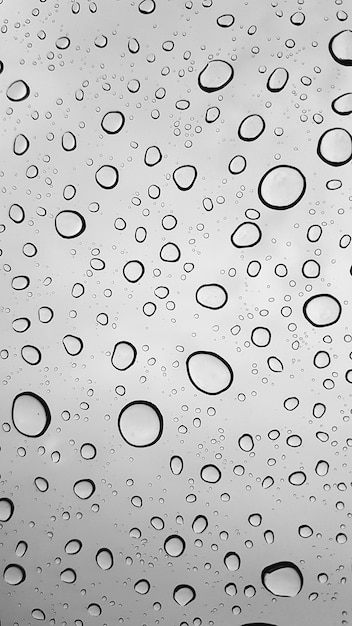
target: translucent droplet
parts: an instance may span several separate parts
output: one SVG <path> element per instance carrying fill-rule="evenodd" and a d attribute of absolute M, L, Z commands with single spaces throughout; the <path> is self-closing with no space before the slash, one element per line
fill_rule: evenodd
<path fill-rule="evenodd" d="M 346 66 L 352 66 L 352 31 L 347 29 L 338 33 L 332 37 L 329 43 L 329 49 L 330 53 L 335 61 L 340 64 Z"/>
<path fill-rule="evenodd" d="M 175 169 L 173 173 L 173 179 L 175 183 L 179 190 L 183 191 L 187 191 L 191 189 L 194 184 L 197 177 L 197 169 L 192 165 L 184 165 Z"/>
<path fill-rule="evenodd" d="M 63 338 L 62 342 L 67 353 L 72 356 L 77 356 L 83 349 L 83 342 L 79 337 L 72 335 L 67 335 Z"/>
<path fill-rule="evenodd" d="M 148 593 L 150 589 L 150 585 L 149 581 L 145 579 L 140 579 L 142 580 L 137 581 L 134 586 L 134 590 L 138 593 L 142 595 L 144 595 Z"/>
<path fill-rule="evenodd" d="M 13 501 L 9 498 L 0 498 L 0 522 L 6 522 L 10 520 L 13 515 L 14 511 L 14 505 Z"/>
<path fill-rule="evenodd" d="M 71 239 L 79 236 L 85 231 L 86 227 L 86 223 L 84 218 L 79 212 L 65 210 L 58 213 L 55 219 L 55 227 L 58 234 L 62 237 L 67 239 Z"/>
<path fill-rule="evenodd" d="M 211 395 L 216 395 L 224 392 L 231 386 L 234 377 L 232 369 L 225 359 L 218 355 L 212 352 L 198 351 L 189 355 L 186 361 L 186 367 L 187 373 L 192 384 L 201 392 Z"/>
<path fill-rule="evenodd" d="M 186 546 L 185 542 L 183 538 L 177 535 L 171 535 L 164 541 L 164 549 L 167 554 L 172 557 L 178 557 L 183 554 Z"/>
<path fill-rule="evenodd" d="M 96 555 L 96 561 L 98 566 L 103 570 L 108 570 L 112 568 L 114 563 L 113 555 L 111 551 L 109 549 L 105 548 L 100 548 L 102 549 L 99 549 Z"/>
<path fill-rule="evenodd" d="M 224 558 L 224 563 L 226 567 L 229 571 L 236 571 L 240 568 L 241 560 L 239 556 L 236 552 L 227 552 Z"/>
<path fill-rule="evenodd" d="M 182 473 L 183 467 L 183 461 L 181 457 L 177 456 L 173 456 L 170 460 L 170 467 L 171 471 L 174 475 L 178 475 Z"/>
<path fill-rule="evenodd" d="M 201 285 L 197 290 L 195 295 L 197 303 L 206 308 L 217 310 L 223 308 L 227 302 L 228 298 L 227 291 L 219 284 L 212 283 Z"/>
<path fill-rule="evenodd" d="M 30 89 L 28 85 L 24 80 L 18 80 L 11 83 L 6 92 L 8 99 L 14 102 L 24 101 L 30 94 Z"/>
<path fill-rule="evenodd" d="M 317 154 L 326 164 L 333 166 L 341 166 L 347 164 L 352 158 L 352 137 L 346 129 L 342 128 L 331 128 L 324 132 L 319 139 L 317 147 Z"/>
<path fill-rule="evenodd" d="M 179 585 L 175 587 L 173 594 L 173 598 L 177 604 L 183 607 L 189 604 L 195 599 L 196 595 L 194 588 L 189 585 Z"/>
<path fill-rule="evenodd" d="M 221 472 L 217 466 L 210 464 L 206 465 L 205 465 L 201 468 L 200 475 L 203 481 L 209 483 L 217 483 L 221 478 Z"/>
<path fill-rule="evenodd" d="M 67 568 L 62 571 L 61 570 L 60 577 L 61 581 L 67 584 L 72 584 L 76 581 L 77 577 L 75 570 L 71 568 Z"/>
<path fill-rule="evenodd" d="M 111 358 L 111 362 L 114 367 L 120 371 L 124 371 L 131 367 L 134 363 L 136 359 L 137 355 L 137 351 L 133 344 L 126 341 L 122 341 L 116 344 L 115 344 Z"/>
<path fill-rule="evenodd" d="M 253 438 L 250 434 L 246 433 L 239 438 L 238 443 L 240 449 L 246 452 L 250 452 L 254 447 L 254 442 Z"/>
<path fill-rule="evenodd" d="M 203 515 L 198 515 L 198 517 L 197 515 L 193 521 L 192 526 L 193 533 L 200 534 L 204 532 L 208 526 L 208 522 L 207 518 Z"/>
<path fill-rule="evenodd" d="M 231 236 L 231 241 L 234 246 L 238 248 L 247 248 L 252 247 L 259 243 L 262 237 L 262 232 L 258 225 L 252 222 L 244 222 L 237 226 L 235 230 Z"/>
<path fill-rule="evenodd" d="M 118 420 L 118 425 L 119 431 L 124 441 L 130 445 L 136 447 L 146 447 L 155 444 L 161 437 L 163 430 L 163 418 L 158 408 L 152 403 L 145 401 L 134 401 L 124 406 L 120 413 Z"/>
<path fill-rule="evenodd" d="M 248 142 L 254 141 L 261 136 L 265 129 L 265 122 L 261 115 L 256 114 L 252 114 L 243 119 L 238 129 L 238 135 L 241 140 Z"/>
<path fill-rule="evenodd" d="M 302 588 L 303 584 L 303 577 L 301 571 L 294 563 L 283 561 L 265 567 L 262 571 L 262 583 L 267 590 L 274 595 L 284 597 L 294 597 L 298 595 Z"/>
<path fill-rule="evenodd" d="M 73 539 L 69 541 L 68 541 L 65 546 L 65 552 L 70 555 L 76 554 L 81 550 L 82 546 L 82 542 L 78 539 Z"/>
<path fill-rule="evenodd" d="M 26 578 L 26 573 L 23 567 L 17 564 L 9 564 L 4 568 L 3 576 L 4 580 L 7 584 L 15 586 L 21 584 Z"/>
<path fill-rule="evenodd" d="M 258 191 L 259 197 L 263 204 L 270 208 L 280 210 L 284 210 L 294 207 L 302 198 L 306 189 L 306 179 L 300 170 L 294 166 L 286 165 L 280 165 L 272 168 L 265 173 L 259 182 Z"/>
<path fill-rule="evenodd" d="M 102 129 L 108 134 L 115 134 L 119 133 L 122 129 L 125 123 L 125 117 L 123 113 L 119 111 L 111 111 L 106 113 L 102 119 L 101 124 Z"/>
<path fill-rule="evenodd" d="M 29 148 L 30 144 L 29 140 L 28 139 L 25 135 L 21 134 L 20 134 L 15 137 L 13 148 L 14 153 L 18 156 L 20 156 L 26 153 Z"/>
<path fill-rule="evenodd" d="M 234 75 L 234 71 L 232 65 L 225 61 L 219 59 L 208 62 L 198 76 L 198 84 L 201 89 L 206 92 L 209 93 L 222 89 L 230 83 Z"/>
<path fill-rule="evenodd" d="M 285 68 L 279 67 L 275 69 L 270 75 L 267 82 L 267 89 L 273 93 L 277 93 L 283 90 L 287 83 L 289 76 L 288 72 Z"/>
<path fill-rule="evenodd" d="M 101 188 L 106 189 L 113 189 L 118 184 L 119 178 L 119 173 L 116 167 L 109 165 L 102 165 L 96 172 L 95 177 L 96 181 Z"/>
<path fill-rule="evenodd" d="M 68 131 L 63 134 L 62 139 L 62 148 L 66 151 L 73 151 L 76 147 L 77 143 L 75 135 L 72 132 Z"/>
<path fill-rule="evenodd" d="M 139 260 L 131 260 L 126 263 L 123 268 L 123 274 L 128 282 L 135 283 L 139 281 L 142 277 L 145 271 L 144 266 Z"/>
<path fill-rule="evenodd" d="M 341 315 L 342 309 L 341 305 L 337 298 L 329 294 L 319 294 L 310 297 L 303 305 L 303 313 L 306 319 L 315 327 L 325 327 L 337 323 Z"/>
<path fill-rule="evenodd" d="M 26 345 L 21 348 L 21 355 L 24 361 L 30 365 L 36 365 L 40 363 L 41 359 L 41 353 L 39 349 L 34 346 L 28 345 Z"/>
<path fill-rule="evenodd" d="M 32 437 L 38 437 L 44 434 L 50 425 L 51 420 L 51 416 L 49 408 L 45 401 L 41 397 L 34 393 L 29 391 L 18 394 L 13 401 L 12 408 L 12 419 L 14 426 L 18 432 L 25 436 Z"/>
<path fill-rule="evenodd" d="M 80 451 L 81 457 L 86 460 L 89 460 L 94 459 L 97 453 L 96 447 L 92 444 L 90 443 L 86 443 L 81 445 Z"/>
<path fill-rule="evenodd" d="M 94 482 L 90 479 L 82 479 L 74 483 L 73 490 L 76 496 L 82 499 L 87 499 L 91 497 L 95 491 L 96 487 Z"/>

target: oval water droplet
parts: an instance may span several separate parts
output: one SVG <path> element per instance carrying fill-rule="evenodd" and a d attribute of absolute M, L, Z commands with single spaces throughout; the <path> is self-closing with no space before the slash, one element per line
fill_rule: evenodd
<path fill-rule="evenodd" d="M 182 191 L 187 191 L 191 189 L 194 184 L 197 177 L 197 169 L 192 165 L 183 165 L 175 169 L 172 176 L 175 183 L 178 189 Z"/>
<path fill-rule="evenodd" d="M 89 460 L 94 459 L 97 453 L 96 447 L 91 443 L 86 443 L 81 445 L 80 451 L 81 457 L 86 460 Z"/>
<path fill-rule="evenodd" d="M 67 542 L 65 546 L 65 550 L 66 554 L 72 555 L 76 554 L 81 550 L 82 546 L 82 542 L 78 539 L 72 539 Z"/>
<path fill-rule="evenodd" d="M 323 161 L 329 165 L 337 167 L 347 164 L 352 158 L 352 137 L 346 129 L 342 128 L 331 128 L 324 132 L 319 139 L 317 147 L 317 154 Z"/>
<path fill-rule="evenodd" d="M 131 260 L 126 263 L 123 268 L 123 274 L 125 278 L 128 282 L 135 283 L 139 281 L 143 276 L 145 271 L 144 266 L 142 262 L 138 260 Z"/>
<path fill-rule="evenodd" d="M 170 460 L 170 466 L 171 472 L 175 475 L 180 475 L 183 469 L 183 460 L 181 457 L 177 456 L 173 456 Z"/>
<path fill-rule="evenodd" d="M 51 416 L 49 408 L 45 401 L 38 395 L 29 391 L 18 394 L 13 401 L 12 408 L 12 419 L 14 426 L 19 433 L 28 437 L 39 437 L 45 433 L 49 426 L 51 421 Z"/>
<path fill-rule="evenodd" d="M 17 564 L 10 564 L 5 567 L 3 574 L 3 578 L 7 584 L 15 586 L 21 584 L 26 578 L 26 574 L 25 569 L 21 566 Z"/>
<path fill-rule="evenodd" d="M 327 475 L 329 471 L 329 464 L 328 462 L 324 460 L 321 460 L 316 464 L 315 471 L 317 475 L 322 477 Z"/>
<path fill-rule="evenodd" d="M 193 601 L 196 597 L 196 593 L 193 587 L 189 585 L 179 585 L 175 587 L 173 594 L 173 598 L 176 603 L 183 607 L 187 605 Z"/>
<path fill-rule="evenodd" d="M 67 568 L 62 571 L 61 570 L 60 577 L 61 581 L 67 584 L 72 584 L 76 581 L 77 577 L 75 570 L 71 568 Z"/>
<path fill-rule="evenodd" d="M 72 151 L 76 148 L 77 144 L 76 138 L 74 134 L 72 132 L 68 131 L 62 135 L 62 141 L 61 139 L 62 147 L 65 151 Z"/>
<path fill-rule="evenodd" d="M 177 535 L 171 535 L 164 541 L 164 549 L 167 554 L 172 557 L 178 557 L 182 555 L 184 551 L 186 546 L 185 542 L 183 538 Z"/>
<path fill-rule="evenodd" d="M 158 146 L 151 146 L 147 148 L 147 149 L 144 156 L 144 162 L 146 166 L 152 167 L 156 165 L 161 162 L 162 158 L 162 154 Z"/>
<path fill-rule="evenodd" d="M 63 338 L 62 342 L 67 353 L 71 356 L 77 356 L 83 349 L 83 343 L 82 339 L 76 336 L 72 335 L 67 335 Z"/>
<path fill-rule="evenodd" d="M 201 392 L 211 395 L 216 395 L 224 392 L 231 386 L 234 377 L 232 369 L 228 362 L 216 353 L 204 351 L 196 351 L 188 356 L 186 362 L 186 368 L 188 376 L 192 384 Z"/>
<path fill-rule="evenodd" d="M 26 345 L 21 348 L 21 355 L 23 359 L 27 364 L 32 365 L 36 365 L 40 363 L 41 359 L 41 354 L 40 350 L 36 347 L 31 345 Z"/>
<path fill-rule="evenodd" d="M 334 99 L 331 104 L 332 110 L 336 113 L 343 116 L 352 114 L 352 92 L 348 92 L 341 95 Z"/>
<path fill-rule="evenodd" d="M 221 477 L 221 472 L 218 467 L 212 464 L 209 464 L 205 465 L 201 468 L 200 475 L 203 481 L 207 483 L 216 483 L 220 481 Z"/>
<path fill-rule="evenodd" d="M 352 31 L 347 29 L 339 32 L 332 37 L 329 43 L 329 50 L 331 55 L 336 62 L 342 65 L 347 66 L 352 66 Z"/>
<path fill-rule="evenodd" d="M 246 169 L 247 163 L 247 162 L 244 156 L 240 155 L 237 155 L 233 157 L 229 163 L 228 168 L 230 173 L 236 175 L 240 174 Z"/>
<path fill-rule="evenodd" d="M 301 571 L 293 562 L 283 561 L 265 567 L 262 571 L 261 577 L 263 586 L 271 593 L 274 595 L 282 597 L 296 597 L 300 592 L 303 585 L 303 577 Z"/>
<path fill-rule="evenodd" d="M 280 210 L 284 210 L 294 207 L 302 198 L 306 189 L 306 180 L 302 172 L 296 167 L 288 165 L 280 165 L 272 168 L 265 173 L 261 179 L 258 186 L 258 196 L 263 204 L 272 209 Z"/>
<path fill-rule="evenodd" d="M 58 234 L 62 237 L 67 239 L 71 239 L 79 236 L 85 231 L 86 227 L 86 223 L 84 218 L 81 214 L 76 211 L 64 210 L 57 214 L 55 221 L 55 227 Z"/>
<path fill-rule="evenodd" d="M 21 134 L 20 134 L 15 137 L 13 148 L 13 150 L 15 155 L 20 156 L 26 153 L 29 148 L 30 144 L 30 143 L 28 139 L 25 135 Z"/>
<path fill-rule="evenodd" d="M 237 226 L 235 230 L 231 236 L 231 241 L 234 246 L 238 248 L 247 248 L 252 247 L 259 243 L 262 237 L 262 233 L 260 227 L 256 224 L 252 222 L 244 222 Z"/>
<path fill-rule="evenodd" d="M 273 70 L 268 79 L 267 84 L 267 89 L 273 93 L 277 93 L 283 90 L 287 83 L 289 78 L 289 74 L 287 70 L 282 67 L 278 67 Z"/>
<path fill-rule="evenodd" d="M 198 84 L 201 89 L 207 93 L 211 93 L 222 89 L 230 83 L 234 75 L 234 71 L 231 64 L 223 60 L 217 59 L 209 61 L 200 73 L 198 77 Z"/>
<path fill-rule="evenodd" d="M 238 129 L 238 135 L 240 139 L 247 142 L 251 142 L 256 140 L 261 136 L 265 129 L 265 122 L 261 115 L 255 114 L 251 114 L 242 120 Z"/>
<path fill-rule="evenodd" d="M 229 571 L 236 571 L 240 568 L 241 560 L 239 556 L 236 552 L 227 552 L 224 558 L 224 563 L 226 567 Z"/>
<path fill-rule="evenodd" d="M 179 248 L 176 244 L 172 242 L 167 242 L 169 243 L 164 244 L 161 249 L 160 252 L 160 258 L 165 262 L 176 262 L 180 259 L 181 255 L 181 252 Z"/>
<path fill-rule="evenodd" d="M 110 111 L 104 115 L 101 122 L 101 126 L 104 131 L 108 134 L 115 134 L 119 133 L 122 129 L 125 123 L 125 118 L 124 114 L 120 111 Z"/>
<path fill-rule="evenodd" d="M 150 585 L 149 581 L 145 579 L 140 579 L 142 580 L 137 581 L 134 586 L 134 590 L 138 593 L 142 595 L 144 595 L 148 593 L 150 589 Z"/>
<path fill-rule="evenodd" d="M 35 485 L 40 492 L 45 492 L 48 490 L 49 486 L 49 484 L 47 480 L 43 477 L 36 477 L 34 480 Z"/>
<path fill-rule="evenodd" d="M 90 479 L 82 479 L 75 482 L 73 488 L 73 490 L 76 496 L 83 500 L 90 498 L 92 496 L 96 489 L 94 481 Z"/>
<path fill-rule="evenodd" d="M 107 548 L 100 548 L 96 554 L 96 562 L 99 567 L 103 570 L 108 570 L 112 568 L 114 563 L 113 555 L 111 551 Z"/>
<path fill-rule="evenodd" d="M 257 347 L 264 347 L 268 346 L 271 340 L 271 333 L 269 329 L 264 327 L 257 327 L 252 330 L 251 335 L 251 340 L 253 344 Z"/>
<path fill-rule="evenodd" d="M 198 515 L 198 517 L 197 515 L 193 521 L 192 526 L 193 533 L 200 534 L 204 532 L 208 526 L 208 521 L 206 517 L 202 515 Z"/>
<path fill-rule="evenodd" d="M 254 441 L 252 435 L 245 433 L 238 440 L 238 444 L 241 450 L 245 451 L 246 452 L 250 452 L 254 447 Z"/>
<path fill-rule="evenodd" d="M 16 556 L 20 557 L 20 558 L 24 556 L 26 554 L 28 547 L 28 546 L 27 542 L 23 541 L 19 541 L 16 547 Z"/>
<path fill-rule="evenodd" d="M 103 165 L 97 170 L 95 175 L 95 179 L 99 186 L 104 189 L 113 189 L 118 184 L 119 180 L 119 173 L 116 167 L 109 165 Z"/>
<path fill-rule="evenodd" d="M 307 479 L 306 474 L 302 471 L 297 471 L 292 473 L 291 473 L 288 478 L 289 483 L 295 486 L 299 486 L 303 485 L 306 481 Z"/>
<path fill-rule="evenodd" d="M 341 315 L 342 309 L 341 305 L 337 298 L 329 294 L 319 294 L 310 297 L 303 305 L 303 313 L 306 319 L 315 327 L 325 327 L 337 323 Z"/>
<path fill-rule="evenodd" d="M 14 102 L 24 101 L 30 94 L 30 89 L 28 85 L 25 81 L 21 80 L 17 80 L 11 83 L 6 92 L 8 99 Z"/>
<path fill-rule="evenodd" d="M 206 308 L 215 310 L 220 309 L 227 303 L 228 297 L 227 291 L 221 285 L 213 283 L 201 285 L 197 290 L 195 296 L 197 303 Z"/>
<path fill-rule="evenodd" d="M 114 367 L 120 371 L 124 371 L 131 367 L 135 363 L 137 355 L 137 351 L 134 345 L 127 341 L 122 341 L 115 344 L 111 358 L 111 362 Z"/>
<path fill-rule="evenodd" d="M 158 408 L 153 404 L 147 401 L 133 401 L 123 407 L 118 418 L 118 428 L 121 435 L 125 442 L 134 447 L 147 447 L 156 443 L 161 437 L 163 430 L 163 418 Z"/>
<path fill-rule="evenodd" d="M 0 522 L 6 522 L 10 520 L 13 515 L 14 511 L 14 505 L 13 501 L 9 498 L 0 498 Z"/>

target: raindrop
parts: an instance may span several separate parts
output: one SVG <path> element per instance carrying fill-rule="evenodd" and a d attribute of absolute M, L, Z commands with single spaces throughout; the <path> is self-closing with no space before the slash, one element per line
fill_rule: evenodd
<path fill-rule="evenodd" d="M 288 479 L 289 483 L 295 486 L 300 486 L 305 483 L 307 478 L 305 473 L 301 471 L 297 471 L 290 474 Z"/>
<path fill-rule="evenodd" d="M 160 254 L 160 258 L 165 262 L 176 262 L 180 259 L 181 255 L 181 253 L 179 248 L 175 243 L 169 242 L 165 244 L 161 247 Z"/>
<path fill-rule="evenodd" d="M 83 349 L 83 342 L 79 337 L 72 335 L 67 335 L 63 338 L 62 342 L 67 353 L 71 356 L 77 356 Z"/>
<path fill-rule="evenodd" d="M 6 583 L 13 586 L 21 584 L 26 578 L 26 573 L 23 567 L 19 565 L 15 564 L 10 564 L 5 567 L 3 574 L 3 577 Z"/>
<path fill-rule="evenodd" d="M 55 221 L 55 227 L 58 234 L 62 237 L 67 239 L 71 239 L 79 236 L 85 231 L 86 227 L 86 223 L 84 218 L 79 212 L 73 211 L 64 210 L 57 214 Z"/>
<path fill-rule="evenodd" d="M 12 204 L 9 210 L 9 216 L 12 221 L 17 224 L 21 223 L 24 221 L 25 217 L 25 213 L 22 207 L 19 205 L 15 203 L 16 204 Z"/>
<path fill-rule="evenodd" d="M 288 81 L 289 76 L 288 72 L 285 68 L 279 67 L 275 69 L 270 75 L 267 82 L 267 89 L 273 93 L 277 93 L 283 90 L 286 85 Z"/>
<path fill-rule="evenodd" d="M 229 552 L 225 555 L 224 559 L 224 563 L 226 567 L 229 571 L 236 571 L 240 568 L 241 560 L 239 556 L 236 552 Z"/>
<path fill-rule="evenodd" d="M 248 142 L 254 141 L 261 136 L 265 129 L 265 122 L 261 115 L 256 114 L 252 114 L 243 119 L 238 129 L 238 135 L 241 140 Z"/>
<path fill-rule="evenodd" d="M 170 460 L 170 466 L 171 472 L 175 475 L 180 475 L 183 469 L 183 460 L 181 457 L 177 456 L 173 456 Z"/>
<path fill-rule="evenodd" d="M 89 479 L 82 479 L 75 482 L 73 488 L 73 490 L 76 496 L 83 500 L 90 498 L 94 493 L 96 488 L 93 480 Z"/>
<path fill-rule="evenodd" d="M 82 547 L 82 542 L 78 539 L 72 539 L 67 542 L 65 546 L 65 550 L 66 554 L 71 555 L 77 554 L 81 549 Z"/>
<path fill-rule="evenodd" d="M 26 153 L 29 148 L 30 144 L 30 143 L 28 139 L 25 135 L 21 134 L 20 134 L 15 137 L 13 148 L 13 150 L 15 155 L 20 156 Z"/>
<path fill-rule="evenodd" d="M 0 498 L 0 522 L 6 522 L 10 520 L 13 515 L 14 511 L 14 505 L 12 500 L 8 498 Z"/>
<path fill-rule="evenodd" d="M 183 538 L 177 535 L 171 535 L 164 541 L 164 549 L 167 554 L 172 557 L 178 557 L 182 555 L 184 551 L 186 546 L 185 542 Z"/>
<path fill-rule="evenodd" d="M 49 484 L 47 480 L 43 477 L 36 477 L 34 481 L 34 483 L 37 488 L 40 492 L 46 492 L 49 488 Z"/>
<path fill-rule="evenodd" d="M 68 131 L 63 134 L 62 139 L 62 148 L 66 151 L 73 151 L 76 147 L 77 143 L 75 135 L 72 132 Z"/>
<path fill-rule="evenodd" d="M 218 107 L 212 106 L 214 107 L 209 107 L 206 111 L 205 117 L 205 121 L 210 124 L 211 123 L 213 123 L 219 118 L 220 114 L 220 110 Z"/>
<path fill-rule="evenodd" d="M 118 418 L 118 428 L 121 435 L 125 442 L 134 447 L 147 447 L 156 443 L 161 437 L 163 430 L 163 418 L 158 408 L 152 403 L 145 401 L 133 401 L 123 407 Z"/>
<path fill-rule="evenodd" d="M 49 307 L 43 306 L 45 307 L 40 307 L 38 311 L 38 317 L 40 322 L 45 323 L 49 323 L 53 318 L 54 314 L 53 310 Z"/>
<path fill-rule="evenodd" d="M 216 483 L 220 481 L 221 477 L 221 472 L 217 466 L 210 464 L 207 465 L 205 465 L 201 468 L 200 475 L 202 480 L 207 483 Z"/>
<path fill-rule="evenodd" d="M 213 352 L 197 351 L 189 355 L 186 361 L 186 367 L 187 373 L 192 384 L 201 392 L 211 395 L 216 395 L 224 392 L 231 386 L 234 377 L 232 369 L 225 359 Z"/>
<path fill-rule="evenodd" d="M 217 18 L 217 24 L 222 28 L 228 28 L 232 26 L 234 24 L 235 20 L 234 16 L 231 14 L 223 14 Z"/>
<path fill-rule="evenodd" d="M 139 281 L 142 277 L 145 271 L 144 266 L 141 261 L 137 260 L 131 260 L 126 263 L 123 268 L 123 274 L 126 280 L 131 283 L 135 283 Z"/>
<path fill-rule="evenodd" d="M 251 335 L 251 340 L 254 345 L 258 347 L 264 347 L 268 346 L 271 340 L 271 333 L 269 329 L 264 327 L 257 327 L 252 330 Z"/>
<path fill-rule="evenodd" d="M 283 371 L 284 369 L 283 363 L 276 357 L 272 356 L 267 359 L 267 363 L 270 370 L 274 372 L 279 373 Z"/>
<path fill-rule="evenodd" d="M 94 459 L 97 453 L 96 447 L 91 443 L 86 443 L 81 445 L 80 451 L 81 457 L 86 460 L 90 460 Z"/>
<path fill-rule="evenodd" d="M 247 163 L 247 162 L 244 156 L 240 155 L 237 155 L 233 157 L 229 163 L 228 168 L 230 173 L 236 175 L 240 174 L 246 169 Z"/>
<path fill-rule="evenodd" d="M 11 83 L 6 92 L 8 99 L 14 102 L 24 101 L 30 94 L 30 89 L 28 85 L 24 80 L 18 80 Z"/>
<path fill-rule="evenodd" d="M 347 29 L 338 33 L 332 37 L 329 43 L 329 49 L 330 53 L 335 61 L 340 64 L 346 66 L 352 66 L 352 31 Z"/>
<path fill-rule="evenodd" d="M 246 452 L 250 452 L 254 447 L 254 442 L 253 438 L 250 434 L 246 433 L 245 432 L 238 440 L 238 444 L 241 450 L 245 451 Z"/>
<path fill-rule="evenodd" d="M 16 556 L 20 557 L 20 558 L 24 556 L 26 554 L 28 547 L 28 546 L 27 542 L 23 541 L 19 541 L 16 547 Z"/>
<path fill-rule="evenodd" d="M 195 295 L 197 303 L 206 308 L 215 310 L 223 308 L 227 302 L 228 298 L 227 291 L 221 285 L 213 283 L 208 284 L 204 284 L 198 288 Z"/>
<path fill-rule="evenodd" d="M 173 594 L 173 598 L 177 604 L 183 607 L 189 604 L 195 599 L 196 595 L 194 588 L 189 585 L 179 585 L 174 588 Z"/>
<path fill-rule="evenodd" d="M 258 195 L 262 203 L 271 209 L 284 210 L 291 208 L 297 204 L 302 198 L 306 189 L 306 179 L 300 170 L 294 166 L 286 165 L 280 165 L 272 168 L 265 173 L 261 179 L 258 186 Z"/>
<path fill-rule="evenodd" d="M 101 122 L 101 126 L 104 131 L 108 134 L 115 134 L 119 133 L 122 129 L 125 123 L 125 117 L 123 113 L 119 111 L 110 111 L 104 115 Z"/>
<path fill-rule="evenodd" d="M 193 521 L 192 526 L 193 533 L 200 534 L 204 532 L 208 526 L 208 521 L 206 517 L 202 515 L 198 515 L 198 517 L 197 515 Z"/>
<path fill-rule="evenodd" d="M 317 475 L 322 477 L 327 475 L 329 471 L 329 464 L 328 462 L 324 460 L 321 460 L 316 464 L 315 471 Z"/>
<path fill-rule="evenodd" d="M 111 362 L 113 366 L 117 369 L 121 371 L 125 371 L 134 364 L 137 356 L 137 351 L 133 344 L 126 341 L 122 341 L 115 344 L 111 358 Z"/>
<path fill-rule="evenodd" d="M 162 155 L 160 149 L 156 146 L 151 146 L 147 148 L 147 149 L 144 156 L 144 162 L 146 166 L 152 167 L 156 165 L 161 162 L 162 158 Z"/>
<path fill-rule="evenodd" d="M 191 189 L 194 184 L 197 177 L 197 169 L 192 165 L 183 165 L 175 169 L 172 176 L 175 183 L 178 189 L 182 191 L 187 191 Z"/>
<path fill-rule="evenodd" d="M 342 309 L 340 302 L 333 296 L 329 294 L 319 294 L 310 297 L 303 305 L 303 313 L 308 322 L 309 322 L 316 327 L 326 327 L 335 324 L 339 319 L 341 315 Z"/>
<path fill-rule="evenodd" d="M 40 363 L 41 359 L 41 353 L 39 349 L 34 346 L 30 345 L 26 345 L 21 348 L 21 355 L 23 359 L 27 364 L 32 365 L 36 365 Z"/>
<path fill-rule="evenodd" d="M 95 175 L 95 179 L 99 186 L 104 189 L 112 189 L 118 184 L 119 178 L 119 173 L 116 167 L 109 165 L 103 165 L 97 170 Z"/>
<path fill-rule="evenodd" d="M 145 579 L 140 579 L 142 580 L 137 581 L 134 586 L 134 590 L 138 593 L 142 595 L 144 595 L 148 593 L 150 589 L 150 585 L 149 581 Z"/>
<path fill-rule="evenodd" d="M 303 577 L 301 571 L 294 563 L 283 561 L 268 566 L 263 569 L 261 575 L 262 583 L 267 590 L 274 595 L 282 597 L 294 597 L 298 595 L 302 588 L 303 584 Z"/>
<path fill-rule="evenodd" d="M 347 164 L 352 158 L 352 137 L 346 129 L 342 128 L 331 128 L 324 132 L 319 139 L 317 147 L 317 154 L 323 161 L 329 165 L 337 167 Z"/>
<path fill-rule="evenodd" d="M 222 89 L 230 83 L 234 75 L 234 71 L 232 65 L 225 61 L 218 59 L 209 61 L 200 73 L 198 77 L 198 84 L 201 89 L 207 93 L 211 93 Z"/>
<path fill-rule="evenodd" d="M 60 577 L 61 581 L 67 584 L 72 584 L 76 581 L 77 577 L 75 570 L 71 568 L 67 568 L 62 571 L 61 570 Z"/>
<path fill-rule="evenodd" d="M 143 0 L 139 3 L 138 8 L 140 12 L 140 13 L 145 15 L 150 14 L 154 12 L 156 8 L 156 5 L 154 0 Z"/>
<path fill-rule="evenodd" d="M 38 437 L 44 434 L 50 425 L 51 420 L 51 416 L 49 408 L 45 401 L 41 397 L 34 393 L 29 391 L 18 394 L 13 401 L 12 408 L 12 419 L 14 426 L 19 433 L 25 436 L 32 437 Z"/>
<path fill-rule="evenodd" d="M 258 225 L 252 222 L 242 222 L 235 230 L 231 236 L 231 241 L 234 246 L 238 248 L 247 248 L 252 247 L 259 243 L 262 237 L 262 232 Z"/>
<path fill-rule="evenodd" d="M 112 568 L 114 563 L 113 555 L 111 551 L 107 548 L 102 548 L 97 551 L 96 556 L 97 557 L 95 557 L 97 565 L 103 570 L 108 570 Z"/>

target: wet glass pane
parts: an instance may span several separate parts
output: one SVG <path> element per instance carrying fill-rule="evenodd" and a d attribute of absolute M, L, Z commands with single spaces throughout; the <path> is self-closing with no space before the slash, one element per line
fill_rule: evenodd
<path fill-rule="evenodd" d="M 226 0 L 109 0 L 69 2 L 9 0 L 1 3 L 0 89 L 1 93 L 1 238 L 0 614 L 1 626 L 31 626 L 40 621 L 51 626 L 253 626 L 342 625 L 351 623 L 351 418 L 352 348 L 350 286 L 351 277 L 352 31 L 348 5 L 341 0 L 230 2 Z"/>

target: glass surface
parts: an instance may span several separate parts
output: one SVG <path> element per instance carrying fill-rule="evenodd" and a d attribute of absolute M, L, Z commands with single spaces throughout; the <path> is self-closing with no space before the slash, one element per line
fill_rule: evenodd
<path fill-rule="evenodd" d="M 268 626 L 333 626 L 351 624 L 351 453 L 352 313 L 350 300 L 352 207 L 352 28 L 348 4 L 338 0 L 229 2 L 224 0 L 108 0 L 71 2 L 1 1 L 0 89 L 1 93 L 1 243 L 0 626 L 33 626 L 40 621 L 51 626 Z"/>

